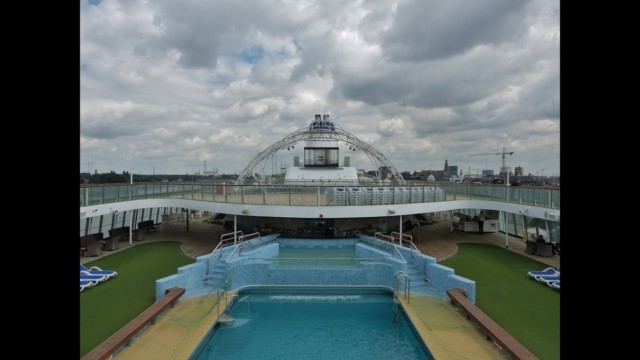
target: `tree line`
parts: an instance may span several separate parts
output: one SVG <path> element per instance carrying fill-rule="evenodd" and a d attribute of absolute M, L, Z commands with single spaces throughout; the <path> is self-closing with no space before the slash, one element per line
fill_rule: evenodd
<path fill-rule="evenodd" d="M 130 174 L 128 171 L 124 171 L 120 174 L 113 171 L 106 173 L 96 173 L 92 174 L 88 173 L 80 173 L 80 184 L 96 184 L 119 183 L 130 183 Z M 207 180 L 214 180 L 214 176 L 208 176 L 189 174 L 170 174 L 155 175 L 135 174 L 134 172 L 133 182 L 152 182 L 175 181 L 183 181 L 187 182 Z M 235 180 L 238 175 L 236 174 L 223 174 L 223 175 L 215 177 L 215 180 Z"/>

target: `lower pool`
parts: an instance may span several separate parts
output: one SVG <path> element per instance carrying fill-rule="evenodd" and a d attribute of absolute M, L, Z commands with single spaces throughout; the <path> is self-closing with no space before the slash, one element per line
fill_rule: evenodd
<path fill-rule="evenodd" d="M 253 288 L 240 291 L 230 304 L 227 314 L 230 318 L 227 323 L 218 323 L 212 327 L 190 358 L 194 360 L 217 359 L 425 359 L 433 359 L 432 355 L 413 327 L 399 305 L 394 312 L 395 307 L 391 291 L 382 289 L 344 288 L 310 288 L 306 289 L 276 288 Z"/>

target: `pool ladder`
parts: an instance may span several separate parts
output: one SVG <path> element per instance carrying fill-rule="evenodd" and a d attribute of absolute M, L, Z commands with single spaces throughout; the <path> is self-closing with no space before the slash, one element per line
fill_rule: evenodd
<path fill-rule="evenodd" d="M 232 327 L 235 323 L 236 319 L 229 315 L 228 302 L 225 307 L 225 312 L 221 314 L 218 314 L 218 321 L 222 327 Z M 248 294 L 235 302 L 236 304 L 242 302 L 246 300 L 247 306 L 247 318 L 251 318 L 251 300 Z M 228 298 L 226 291 L 223 291 L 221 296 L 219 292 L 219 298 L 224 296 L 226 300 Z M 239 294 L 235 294 L 231 297 L 237 298 Z"/>
<path fill-rule="evenodd" d="M 407 273 L 403 271 L 397 271 L 394 276 L 394 288 L 393 307 L 392 311 L 393 315 L 392 319 L 393 323 L 397 325 L 398 321 L 399 309 L 400 303 L 398 295 L 399 289 L 399 283 L 401 279 L 404 279 L 404 296 L 408 304 L 410 301 L 410 279 Z"/>
<path fill-rule="evenodd" d="M 248 296 L 250 295 L 247 295 L 237 301 L 238 303 L 242 302 L 246 300 L 247 306 L 247 318 L 250 318 L 251 316 L 251 306 L 252 306 L 250 297 Z"/>

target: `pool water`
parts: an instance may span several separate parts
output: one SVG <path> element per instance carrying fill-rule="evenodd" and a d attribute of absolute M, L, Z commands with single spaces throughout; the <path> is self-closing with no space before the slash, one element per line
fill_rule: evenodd
<path fill-rule="evenodd" d="M 393 300 L 390 293 L 354 294 L 341 293 L 331 294 L 278 294 L 251 293 L 239 295 L 229 314 L 234 320 L 233 325 L 215 326 L 205 338 L 191 358 L 197 360 L 220 359 L 382 359 L 433 359 L 425 345 L 416 338 L 401 310 L 398 322 L 393 321 Z"/>
<path fill-rule="evenodd" d="M 346 266 L 355 266 L 357 263 L 355 251 L 355 245 L 290 245 L 280 244 L 278 261 L 275 265 L 282 267 L 305 267 L 309 266 L 316 267 L 329 266 L 327 267 Z"/>

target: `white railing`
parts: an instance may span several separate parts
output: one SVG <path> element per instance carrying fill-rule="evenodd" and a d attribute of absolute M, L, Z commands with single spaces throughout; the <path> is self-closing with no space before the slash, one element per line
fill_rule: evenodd
<path fill-rule="evenodd" d="M 479 200 L 496 201 L 556 209 L 560 209 L 560 188 L 507 186 L 499 185 L 438 183 L 434 184 L 416 184 L 409 186 L 390 186 L 352 185 L 344 187 L 335 184 L 309 185 L 268 184 L 264 185 L 237 185 L 221 183 L 139 183 L 135 184 L 80 185 L 80 207 L 134 200 L 163 198 L 168 199 L 186 199 L 224 203 L 266 205 L 311 206 L 360 206 L 390 204 L 427 203 L 460 200 Z"/>

